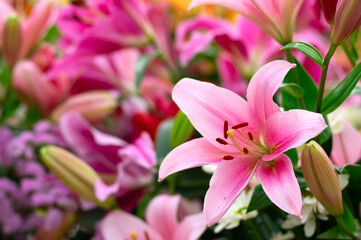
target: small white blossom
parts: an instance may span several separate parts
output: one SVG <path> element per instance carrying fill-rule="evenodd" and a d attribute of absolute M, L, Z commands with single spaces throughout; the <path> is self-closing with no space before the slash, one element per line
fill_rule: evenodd
<path fill-rule="evenodd" d="M 234 228 L 238 226 L 241 220 L 245 220 L 256 217 L 258 213 L 254 211 L 247 213 L 247 209 L 251 199 L 253 193 L 253 189 L 247 191 L 243 191 L 228 210 L 224 216 L 220 219 L 217 225 L 214 230 L 215 234 L 223 230 L 224 229 L 230 229 Z"/>
<path fill-rule="evenodd" d="M 292 232 L 288 232 L 284 234 L 279 232 L 280 233 L 273 233 L 271 238 L 269 239 L 272 240 L 289 240 L 294 238 L 294 234 Z"/>

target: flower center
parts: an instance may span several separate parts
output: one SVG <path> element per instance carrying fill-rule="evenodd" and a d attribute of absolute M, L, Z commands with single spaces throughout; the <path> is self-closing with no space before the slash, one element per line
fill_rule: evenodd
<path fill-rule="evenodd" d="M 235 147 L 238 151 L 230 155 L 226 155 L 222 158 L 225 160 L 231 160 L 238 156 L 250 155 L 257 156 L 261 156 L 269 152 L 267 148 L 262 144 L 257 142 L 251 131 L 249 131 L 249 122 L 243 122 L 232 126 L 230 130 L 228 121 L 225 121 L 223 127 L 223 132 L 224 138 L 216 138 L 216 140 L 219 144 L 226 145 L 230 145 Z"/>

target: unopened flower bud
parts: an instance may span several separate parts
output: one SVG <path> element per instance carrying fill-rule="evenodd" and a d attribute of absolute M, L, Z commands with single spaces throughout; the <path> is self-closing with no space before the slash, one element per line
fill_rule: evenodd
<path fill-rule="evenodd" d="M 57 122 L 64 113 L 71 111 L 81 114 L 84 118 L 90 122 L 98 122 L 102 120 L 106 117 L 113 112 L 117 105 L 116 96 L 108 91 L 97 90 L 95 91 L 90 91 L 72 96 L 56 108 L 51 114 L 52 119 Z"/>
<path fill-rule="evenodd" d="M 3 49 L 3 56 L 9 68 L 12 68 L 18 59 L 20 52 L 22 37 L 21 27 L 18 18 L 15 16 L 11 16 L 9 17 L 8 17 L 4 24 L 3 29 L 2 37 Z"/>
<path fill-rule="evenodd" d="M 340 44 L 349 38 L 353 32 L 359 28 L 361 24 L 361 0 L 339 0 L 337 4 L 334 22 L 335 23 L 331 38 L 332 43 L 336 45 Z"/>
<path fill-rule="evenodd" d="M 341 216 L 343 213 L 342 197 L 340 185 L 336 171 L 329 158 L 325 152 L 319 144 L 312 140 L 310 143 L 306 145 L 302 153 L 301 160 L 303 174 L 307 184 L 313 194 L 317 199 L 326 209 L 331 215 L 336 216 Z"/>
<path fill-rule="evenodd" d="M 83 198 L 91 201 L 97 204 L 101 207 L 105 208 L 109 208 L 114 204 L 114 199 L 110 197 L 102 202 L 97 199 L 95 195 L 94 188 L 95 183 L 100 177 L 92 168 L 83 161 L 71 153 L 61 148 L 54 146 L 46 146 L 41 149 L 41 154 L 40 152 L 41 159 L 46 166 L 73 191 Z"/>
<path fill-rule="evenodd" d="M 320 5 L 323 13 L 327 22 L 331 24 L 333 23 L 336 10 L 336 8 L 338 0 L 319 0 Z"/>

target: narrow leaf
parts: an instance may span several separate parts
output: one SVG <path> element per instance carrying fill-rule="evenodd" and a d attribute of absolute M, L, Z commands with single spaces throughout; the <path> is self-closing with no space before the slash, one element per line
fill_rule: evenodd
<path fill-rule="evenodd" d="M 173 127 L 171 133 L 171 147 L 174 148 L 183 143 L 190 137 L 194 130 L 193 126 L 185 114 L 181 111 L 179 111 L 176 116 L 175 118 Z"/>
<path fill-rule="evenodd" d="M 303 89 L 297 84 L 293 83 L 283 83 L 282 85 L 281 83 L 280 89 L 282 89 L 286 91 L 288 93 L 295 97 L 302 97 L 304 93 Z"/>
<path fill-rule="evenodd" d="M 323 99 L 321 113 L 325 115 L 330 113 L 337 109 L 347 98 L 351 93 L 355 87 L 358 81 L 361 77 L 361 63 L 360 63 L 354 67 L 347 75 L 342 82 L 341 82 L 337 85 L 330 91 L 328 93 Z"/>
<path fill-rule="evenodd" d="M 146 70 L 148 66 L 151 62 L 153 60 L 157 57 L 159 56 L 159 52 L 155 52 L 150 54 L 144 55 L 138 58 L 135 66 L 136 78 L 136 89 L 139 90 L 140 85 L 142 81 Z"/>
<path fill-rule="evenodd" d="M 269 199 L 265 193 L 261 185 L 257 185 L 255 188 L 250 201 L 249 205 L 247 209 L 247 213 L 252 211 L 255 210 L 261 209 L 265 207 L 267 207 L 273 204 Z"/>
<path fill-rule="evenodd" d="M 156 136 L 156 153 L 158 161 L 160 161 L 171 151 L 170 140 L 171 133 L 173 125 L 173 120 L 166 120 L 162 122 L 158 128 Z"/>
<path fill-rule="evenodd" d="M 303 42 L 294 42 L 290 43 L 281 48 L 282 49 L 296 49 L 298 50 L 307 56 L 317 64 L 321 67 L 323 67 L 323 58 L 321 54 L 318 50 L 318 49 L 311 45 Z"/>
<path fill-rule="evenodd" d="M 296 69 L 299 80 L 299 85 L 303 90 L 303 95 L 302 97 L 305 103 L 307 110 L 314 111 L 316 106 L 318 91 L 317 87 L 314 81 L 299 62 L 295 58 L 296 64 Z M 284 89 L 282 89 L 282 107 L 286 110 L 301 108 L 298 104 L 296 97 L 289 93 Z M 294 78 L 293 80 L 292 74 L 293 68 L 286 76 L 283 83 L 285 84 L 294 83 Z"/>

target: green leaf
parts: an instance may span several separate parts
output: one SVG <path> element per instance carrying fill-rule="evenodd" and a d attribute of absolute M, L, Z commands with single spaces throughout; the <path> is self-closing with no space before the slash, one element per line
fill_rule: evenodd
<path fill-rule="evenodd" d="M 321 54 L 318 50 L 318 49 L 311 45 L 303 42 L 294 42 L 290 43 L 281 48 L 282 49 L 296 49 L 298 50 L 307 56 L 322 68 L 323 66 L 323 62 L 324 60 Z"/>
<path fill-rule="evenodd" d="M 257 185 L 254 190 L 253 194 L 248 207 L 247 209 L 247 213 L 248 213 L 255 210 L 261 209 L 265 207 L 267 207 L 273 204 L 269 199 L 265 193 L 261 185 Z"/>
<path fill-rule="evenodd" d="M 354 233 L 356 230 L 356 225 L 353 216 L 351 212 L 345 203 L 343 201 L 343 205 L 344 213 L 342 217 L 343 224 L 344 223 L 347 227 L 348 229 Z"/>
<path fill-rule="evenodd" d="M 293 167 L 297 167 L 298 161 L 299 160 L 298 157 L 297 151 L 294 147 L 293 149 L 291 149 L 285 152 L 286 155 L 291 159 Z"/>
<path fill-rule="evenodd" d="M 59 31 L 57 27 L 55 25 L 51 27 L 48 31 L 43 39 L 43 41 L 49 42 L 51 43 L 55 43 L 60 37 L 61 36 Z"/>
<path fill-rule="evenodd" d="M 16 93 L 14 92 L 8 92 L 8 93 L 3 103 L 2 102 L 3 107 L 0 118 L 0 121 L 3 122 L 9 118 L 15 113 L 18 108 L 20 104 Z"/>
<path fill-rule="evenodd" d="M 137 59 L 135 67 L 136 79 L 136 89 L 139 90 L 140 85 L 142 81 L 146 70 L 148 66 L 154 59 L 160 55 L 158 51 L 156 51 L 156 52 L 144 55 L 143 55 Z"/>
<path fill-rule="evenodd" d="M 348 235 L 345 234 L 339 226 L 336 226 L 328 230 L 317 236 L 317 239 L 342 239 L 346 238 L 347 240 Z"/>
<path fill-rule="evenodd" d="M 360 63 L 354 67 L 347 75 L 344 80 L 334 87 L 323 99 L 321 113 L 325 115 L 330 113 L 332 112 L 340 106 L 347 98 L 355 87 L 358 81 L 361 77 L 361 63 Z"/>
<path fill-rule="evenodd" d="M 299 85 L 303 90 L 303 97 L 307 110 L 314 111 L 316 107 L 317 97 L 318 93 L 318 89 L 314 81 L 299 62 L 295 58 L 296 64 L 296 69 L 299 80 Z M 283 89 L 282 92 L 282 105 L 285 110 L 295 109 L 302 107 L 298 105 L 297 99 L 289 93 Z M 292 68 L 286 76 L 283 82 L 285 84 L 294 83 L 291 71 L 295 71 Z"/>
<path fill-rule="evenodd" d="M 172 120 L 166 120 L 162 122 L 158 128 L 158 130 L 156 136 L 156 151 L 158 162 L 160 162 L 171 150 L 170 140 L 171 138 L 171 133 L 173 126 L 174 121 Z"/>
<path fill-rule="evenodd" d="M 176 116 L 175 118 L 173 127 L 171 133 L 171 147 L 174 148 L 183 143 L 191 136 L 194 130 L 193 126 L 185 114 L 181 111 L 179 111 Z"/>
<path fill-rule="evenodd" d="M 304 93 L 303 89 L 297 84 L 293 83 L 283 83 L 282 85 L 281 83 L 280 89 L 282 89 L 288 93 L 295 97 L 302 97 Z"/>
<path fill-rule="evenodd" d="M 330 128 L 328 120 L 326 116 L 324 116 L 324 119 L 327 125 L 327 128 L 322 131 L 317 138 L 317 142 L 319 142 L 323 148 L 329 157 L 332 149 L 332 135 L 331 128 Z"/>
<path fill-rule="evenodd" d="M 341 170 L 342 175 L 343 174 L 345 173 L 349 175 L 349 184 L 356 184 L 361 185 L 361 165 L 346 164 Z"/>

